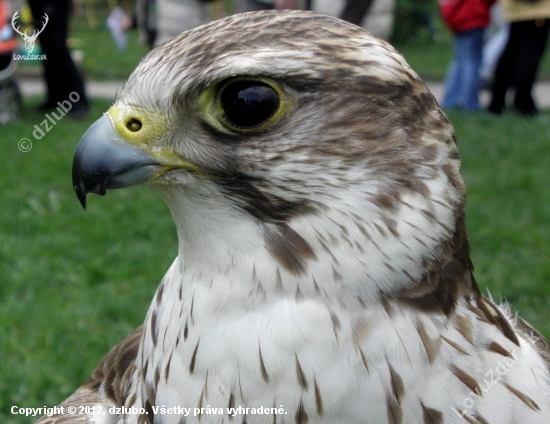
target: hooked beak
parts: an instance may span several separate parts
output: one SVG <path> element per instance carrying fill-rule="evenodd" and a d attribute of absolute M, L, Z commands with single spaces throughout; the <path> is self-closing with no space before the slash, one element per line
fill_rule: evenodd
<path fill-rule="evenodd" d="M 86 197 L 89 192 L 105 196 L 107 189 L 123 188 L 148 182 L 159 170 L 160 165 L 149 155 L 134 145 L 126 141 L 115 129 L 111 116 L 106 113 L 91 126 L 82 137 L 77 147 L 73 161 L 72 176 L 75 193 L 83 208 L 86 209 Z"/>

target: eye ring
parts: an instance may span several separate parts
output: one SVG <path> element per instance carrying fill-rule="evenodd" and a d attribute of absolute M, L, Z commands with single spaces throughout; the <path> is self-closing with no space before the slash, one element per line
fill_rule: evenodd
<path fill-rule="evenodd" d="M 231 79 L 222 86 L 218 95 L 218 103 L 222 113 L 221 121 L 228 129 L 245 131 L 263 128 L 277 116 L 281 110 L 282 102 L 282 98 L 280 90 L 275 86 L 263 80 L 251 78 Z"/>

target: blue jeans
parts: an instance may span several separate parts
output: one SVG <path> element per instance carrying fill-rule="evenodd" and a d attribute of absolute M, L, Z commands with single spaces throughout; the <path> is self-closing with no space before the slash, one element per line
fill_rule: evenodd
<path fill-rule="evenodd" d="M 445 83 L 445 94 L 442 106 L 446 109 L 457 108 L 470 111 L 480 110 L 479 97 L 478 97 L 480 85 L 480 69 L 482 61 L 482 54 L 485 28 L 478 28 L 462 32 L 455 33 L 454 50 L 455 57 L 449 68 Z"/>

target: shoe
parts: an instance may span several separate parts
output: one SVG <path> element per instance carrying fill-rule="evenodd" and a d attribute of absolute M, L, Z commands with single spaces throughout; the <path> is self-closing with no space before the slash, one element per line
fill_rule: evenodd
<path fill-rule="evenodd" d="M 505 96 L 503 96 L 492 94 L 491 99 L 489 103 L 489 105 L 486 110 L 490 113 L 492 114 L 499 115 L 503 113 L 503 112 L 506 108 Z"/>
<path fill-rule="evenodd" d="M 496 105 L 498 104 L 491 103 L 487 108 L 486 111 L 492 114 L 497 115 L 501 115 L 504 109 L 504 106 L 501 104 Z"/>
<path fill-rule="evenodd" d="M 54 110 L 57 106 L 58 105 L 50 101 L 45 101 L 45 102 L 41 104 L 35 108 L 36 111 L 42 113 L 46 113 Z"/>
<path fill-rule="evenodd" d="M 532 117 L 537 116 L 539 112 L 532 98 L 524 99 L 518 101 L 517 96 L 514 101 L 513 110 L 517 114 L 528 117 Z"/>
<path fill-rule="evenodd" d="M 536 117 L 539 113 L 539 112 L 536 108 L 532 109 L 525 109 L 513 108 L 513 112 L 521 116 L 526 117 Z"/>

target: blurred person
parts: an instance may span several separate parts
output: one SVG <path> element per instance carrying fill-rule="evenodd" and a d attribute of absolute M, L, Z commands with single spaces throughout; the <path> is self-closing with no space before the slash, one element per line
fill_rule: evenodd
<path fill-rule="evenodd" d="M 35 22 L 35 26 L 39 28 L 42 24 L 44 15 L 48 14 L 49 20 L 43 31 L 38 36 L 43 53 L 46 55 L 46 59 L 42 61 L 46 86 L 46 100 L 38 109 L 42 111 L 49 111 L 58 107 L 58 102 L 68 101 L 71 92 L 76 92 L 80 99 L 74 103 L 69 113 L 78 120 L 87 117 L 89 106 L 83 80 L 71 56 L 67 43 L 69 18 L 72 11 L 72 0 L 29 0 L 29 5 Z"/>
<path fill-rule="evenodd" d="M 235 0 L 235 13 L 241 13 L 246 12 L 263 10 L 280 9 L 304 9 L 308 8 L 308 2 L 303 0 Z"/>
<path fill-rule="evenodd" d="M 208 22 L 208 11 L 207 6 L 210 1 L 198 0 L 156 0 L 156 35 L 153 46 L 157 46 L 180 34 L 182 32 L 202 25 Z"/>
<path fill-rule="evenodd" d="M 446 109 L 459 109 L 469 111 L 476 111 L 480 109 L 479 95 L 480 83 L 480 72 L 485 31 L 490 23 L 490 7 L 494 0 L 440 0 L 439 6 L 443 19 L 454 34 L 454 58 L 449 67 L 445 82 L 445 92 L 442 107 Z"/>
<path fill-rule="evenodd" d="M 304 2 L 300 0 L 276 0 L 272 3 L 274 3 L 274 9 L 280 9 L 282 10 L 287 9 L 306 9 L 305 2 Z"/>
<path fill-rule="evenodd" d="M 346 0 L 342 11 L 339 17 L 344 20 L 354 24 L 360 26 L 364 18 L 368 12 L 372 4 L 372 0 Z"/>
<path fill-rule="evenodd" d="M 507 43 L 497 64 L 493 84 L 491 101 L 487 111 L 498 115 L 506 108 L 506 93 L 511 86 L 515 86 L 515 93 L 513 103 L 513 110 L 521 115 L 534 116 L 539 112 L 532 95 L 532 91 L 537 75 L 540 63 L 546 49 L 550 25 L 550 0 L 529 1 L 525 0 L 501 0 L 505 20 L 510 22 L 509 37 Z"/>
<path fill-rule="evenodd" d="M 274 7 L 272 1 L 268 0 L 263 1 L 261 0 L 235 0 L 235 13 L 241 13 L 255 11 L 266 10 L 270 10 Z"/>
<path fill-rule="evenodd" d="M 110 31 L 116 46 L 119 51 L 123 51 L 126 49 L 128 40 L 127 31 L 131 28 L 133 24 L 132 20 L 124 11 L 121 7 L 117 6 L 110 13 L 105 24 Z"/>
<path fill-rule="evenodd" d="M 365 10 L 369 13 L 364 13 L 362 21 L 358 24 L 369 31 L 376 36 L 381 38 L 387 41 L 391 38 L 393 31 L 395 16 L 396 0 L 372 0 L 372 4 Z M 336 17 L 342 18 L 346 7 L 346 0 L 314 0 L 312 3 L 312 10 L 318 13 Z M 355 23 L 358 21 L 351 18 L 346 18 Z M 362 8 L 366 7 L 363 4 Z"/>
<path fill-rule="evenodd" d="M 495 3 L 491 9 L 491 34 L 489 39 L 485 44 L 483 50 L 483 57 L 480 71 L 482 82 L 482 88 L 487 89 L 491 89 L 494 78 L 495 71 L 497 63 L 505 47 L 508 40 L 509 30 L 509 24 L 505 22 L 502 13 L 502 9 L 500 3 Z"/>
<path fill-rule="evenodd" d="M 18 84 L 14 74 L 18 64 L 14 57 L 18 47 L 18 41 L 11 23 L 10 17 L 14 14 L 16 9 L 12 3 L 4 0 L 0 0 L 0 126 L 20 119 L 21 115 L 21 96 Z"/>
<path fill-rule="evenodd" d="M 155 15 L 156 17 L 156 4 L 155 0 L 137 0 L 135 13 L 137 26 L 139 34 L 139 41 L 144 44 L 148 45 L 149 49 L 153 49 L 157 33 Z"/>

